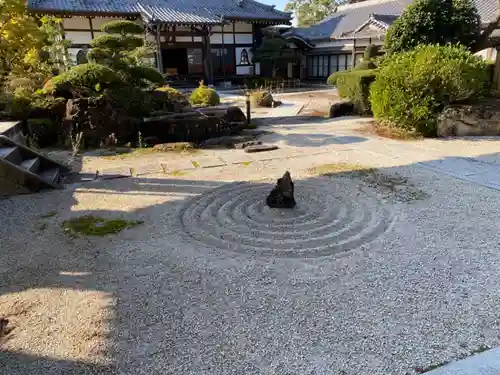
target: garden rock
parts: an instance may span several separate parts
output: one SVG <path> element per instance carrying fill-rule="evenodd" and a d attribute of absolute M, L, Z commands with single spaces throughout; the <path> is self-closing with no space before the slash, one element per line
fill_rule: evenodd
<path fill-rule="evenodd" d="M 453 136 L 489 136 L 500 135 L 500 101 L 496 100 L 472 105 L 453 105 L 445 107 L 443 111 L 438 117 L 437 130 L 437 135 L 442 137 Z"/>
<path fill-rule="evenodd" d="M 289 172 L 287 170 L 281 179 L 279 178 L 275 187 L 270 193 L 266 200 L 266 204 L 271 208 L 275 208 L 288 209 L 296 207 L 296 202 L 294 198 L 294 184 L 292 180 Z"/>
<path fill-rule="evenodd" d="M 159 151 L 177 151 L 192 150 L 196 148 L 195 144 L 188 142 L 175 142 L 173 143 L 165 143 L 157 144 L 153 146 L 153 149 Z"/>
<path fill-rule="evenodd" d="M 237 144 L 240 144 L 254 140 L 256 135 L 235 135 L 233 136 L 225 136 L 217 137 L 205 140 L 200 145 L 200 147 L 205 148 L 217 148 L 221 147 L 230 148 L 235 148 Z"/>
<path fill-rule="evenodd" d="M 239 143 L 234 145 L 235 148 L 240 149 L 244 149 L 251 146 L 261 145 L 263 143 L 260 141 L 248 141 L 250 142 Z"/>
<path fill-rule="evenodd" d="M 252 93 L 251 96 L 252 106 L 255 107 L 266 107 L 270 108 L 275 106 L 275 102 L 271 93 L 267 91 L 263 90 L 259 90 Z"/>
<path fill-rule="evenodd" d="M 347 116 L 354 114 L 354 105 L 352 102 L 346 101 L 340 101 L 342 102 L 338 102 L 331 105 L 329 113 L 329 118 L 334 118 L 338 117 Z"/>
<path fill-rule="evenodd" d="M 278 149 L 278 146 L 275 145 L 271 145 L 262 144 L 258 145 L 255 145 L 249 146 L 244 149 L 246 153 L 252 153 L 259 152 L 270 151 Z"/>
<path fill-rule="evenodd" d="M 82 132 L 84 145 L 87 146 L 99 147 L 112 133 L 120 143 L 136 139 L 136 123 L 133 118 L 127 115 L 125 111 L 114 107 L 111 101 L 107 96 L 96 98 L 85 98 L 69 99 L 66 106 L 66 115 L 64 120 L 66 133 L 65 138 L 68 139 L 70 134 L 77 132 Z"/>

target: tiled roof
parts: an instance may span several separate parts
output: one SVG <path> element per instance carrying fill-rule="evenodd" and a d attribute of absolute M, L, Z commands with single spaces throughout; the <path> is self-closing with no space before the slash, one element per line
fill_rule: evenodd
<path fill-rule="evenodd" d="M 361 2 L 337 7 L 337 11 L 330 17 L 310 27 L 304 28 L 294 28 L 283 35 L 288 36 L 296 36 L 310 41 L 332 39 L 338 38 L 344 35 L 352 33 L 365 22 L 371 18 L 388 25 L 395 21 L 414 0 L 367 0 Z M 498 4 L 496 0 L 474 0 L 483 24 L 493 20 L 496 14 Z"/>
<path fill-rule="evenodd" d="M 40 12 L 69 13 L 84 13 L 133 14 L 140 15 L 149 21 L 154 20 L 164 22 L 193 24 L 200 23 L 220 23 L 222 16 L 226 19 L 239 19 L 251 21 L 261 20 L 285 23 L 290 21 L 291 17 L 290 13 L 280 11 L 271 6 L 260 3 L 254 0 L 143 0 L 139 1 L 129 0 L 28 0 L 28 8 L 33 11 Z"/>

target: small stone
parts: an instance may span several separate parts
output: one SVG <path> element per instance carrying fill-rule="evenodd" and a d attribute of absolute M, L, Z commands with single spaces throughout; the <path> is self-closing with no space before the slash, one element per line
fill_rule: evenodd
<path fill-rule="evenodd" d="M 271 208 L 284 208 L 288 209 L 296 207 L 296 202 L 294 198 L 294 184 L 288 171 L 286 171 L 282 178 L 278 178 L 277 185 L 273 189 L 268 196 L 266 200 L 266 204 Z"/>
<path fill-rule="evenodd" d="M 340 102 L 338 102 L 331 105 L 329 113 L 329 118 L 334 118 L 338 117 L 351 115 L 354 114 L 354 106 L 352 102 L 344 101 Z"/>
<path fill-rule="evenodd" d="M 270 151 L 278 149 L 278 146 L 274 145 L 268 145 L 263 144 L 259 145 L 255 145 L 249 146 L 244 149 L 247 153 L 261 152 L 266 151 Z"/>

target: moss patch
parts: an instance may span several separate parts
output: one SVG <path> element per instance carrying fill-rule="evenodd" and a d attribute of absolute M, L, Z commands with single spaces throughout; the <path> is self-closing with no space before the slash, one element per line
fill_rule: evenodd
<path fill-rule="evenodd" d="M 143 223 L 143 221 L 129 221 L 121 219 L 107 219 L 90 215 L 80 217 L 68 220 L 63 222 L 62 226 L 65 231 L 72 233 L 93 236 L 103 236 L 111 234 L 115 234 L 125 229 L 134 227 Z"/>
<path fill-rule="evenodd" d="M 200 165 L 198 161 L 192 161 L 192 165 L 196 168 L 200 168 Z"/>
<path fill-rule="evenodd" d="M 169 175 L 179 177 L 187 175 L 188 173 L 184 171 L 180 170 L 175 170 L 171 172 L 170 171 Z"/>
<path fill-rule="evenodd" d="M 57 215 L 57 212 L 55 211 L 51 211 L 49 212 L 48 212 L 40 216 L 42 218 L 49 218 L 53 217 Z"/>
<path fill-rule="evenodd" d="M 372 167 L 356 164 L 340 163 L 328 164 L 321 165 L 308 169 L 308 173 L 321 176 L 330 176 L 354 178 L 358 178 L 367 186 L 376 190 L 385 198 L 391 198 L 401 202 L 408 202 L 426 199 L 430 196 L 425 192 L 415 187 L 408 178 L 395 173 L 388 174 L 378 169 Z"/>
<path fill-rule="evenodd" d="M 121 159 L 137 157 L 152 155 L 162 153 L 171 153 L 194 154 L 198 152 L 197 148 L 190 147 L 182 144 L 180 145 L 174 145 L 166 147 L 147 147 L 131 149 L 130 151 L 117 151 L 115 155 L 107 155 L 103 158 L 110 159 Z"/>
<path fill-rule="evenodd" d="M 366 134 L 374 134 L 385 138 L 401 140 L 416 140 L 421 139 L 424 137 L 418 133 L 414 131 L 409 131 L 393 125 L 389 123 L 385 122 L 372 121 L 372 122 L 356 130 L 359 132 Z"/>
<path fill-rule="evenodd" d="M 325 164 L 316 166 L 312 168 L 308 169 L 308 172 L 315 175 L 329 176 L 339 174 L 348 173 L 365 174 L 373 172 L 375 170 L 371 167 L 357 164 L 341 163 L 337 163 L 333 164 Z"/>

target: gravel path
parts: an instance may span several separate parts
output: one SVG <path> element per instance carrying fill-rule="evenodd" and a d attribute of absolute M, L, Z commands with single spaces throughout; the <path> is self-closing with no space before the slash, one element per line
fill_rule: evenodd
<path fill-rule="evenodd" d="M 274 134 L 282 143 L 306 148 L 301 157 L 282 157 L 243 165 L 231 164 L 219 168 L 197 169 L 178 177 L 161 174 L 90 183 L 70 190 L 17 197 L 0 202 L 0 235 L 2 240 L 0 264 L 0 316 L 7 316 L 15 330 L 0 340 L 0 374 L 280 374 L 405 375 L 470 354 L 483 346 L 499 346 L 500 239 L 497 222 L 500 212 L 499 191 L 420 167 L 417 151 L 414 162 L 373 154 L 372 144 L 391 145 L 376 138 L 356 143 L 333 143 L 329 137 L 317 137 L 326 129 L 298 128 L 296 134 L 310 134 L 309 139 Z M 70 237 L 59 227 L 62 221 L 83 214 L 144 220 L 144 224 L 109 238 Z M 268 210 L 261 201 L 283 169 L 289 169 L 296 182 L 298 206 L 294 213 Z M 312 166 L 346 161 L 375 167 L 394 184 L 383 184 L 356 173 L 316 177 L 307 170 Z M 335 137 L 355 136 L 341 128 Z M 42 218 L 53 210 L 56 216 Z"/>

